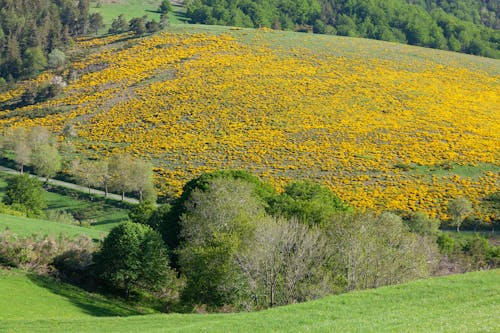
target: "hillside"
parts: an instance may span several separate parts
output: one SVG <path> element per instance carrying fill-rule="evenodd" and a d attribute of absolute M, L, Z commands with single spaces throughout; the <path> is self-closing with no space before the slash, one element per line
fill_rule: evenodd
<path fill-rule="evenodd" d="M 131 315 L 134 311 L 99 299 L 90 299 L 81 292 L 64 286 L 55 286 L 49 282 L 42 283 L 21 273 L 0 271 L 0 296 L 0 330 L 10 332 L 155 332 L 305 332 L 322 332 L 326 331 L 345 332 L 495 332 L 500 329 L 500 322 L 497 315 L 500 299 L 499 270 L 494 270 L 417 281 L 403 285 L 382 288 L 327 297 L 321 300 L 252 313 L 202 315 L 196 314 L 182 314 L 135 316 L 118 318 L 100 317 L 114 315 Z"/>
<path fill-rule="evenodd" d="M 74 128 L 77 135 L 64 137 L 81 154 L 91 158 L 101 158 L 117 151 L 125 151 L 153 161 L 161 194 L 176 196 L 185 182 L 206 171 L 229 168 L 247 169 L 280 186 L 291 179 L 311 179 L 329 186 L 343 199 L 356 207 L 397 210 L 419 210 L 444 218 L 448 200 L 460 196 L 471 198 L 478 207 L 486 196 L 497 190 L 499 165 L 498 152 L 500 105 L 500 61 L 460 54 L 363 39 L 223 27 L 178 25 L 161 34 L 137 39 L 130 35 L 81 40 L 72 54 L 72 67 L 61 74 L 68 84 L 61 96 L 24 107 L 19 103 L 27 87 L 52 80 L 55 73 L 46 72 L 36 79 L 0 95 L 0 127 L 43 125 L 60 134 L 64 128 Z M 479 217 L 487 221 L 495 217 L 495 212 L 479 212 Z"/>

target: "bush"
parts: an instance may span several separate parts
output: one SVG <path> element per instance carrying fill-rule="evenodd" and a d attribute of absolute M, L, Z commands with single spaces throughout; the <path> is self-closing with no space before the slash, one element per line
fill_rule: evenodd
<path fill-rule="evenodd" d="M 75 239 L 71 239 L 63 236 L 56 237 L 52 236 L 39 236 L 35 235 L 30 237 L 20 238 L 7 230 L 0 233 L 0 263 L 6 265 L 14 267 L 33 270 L 39 272 L 48 272 L 52 271 L 52 263 L 56 257 L 68 251 L 77 251 L 90 253 L 95 249 L 91 239 L 85 236 L 81 236 Z"/>
<path fill-rule="evenodd" d="M 175 288 L 175 279 L 173 271 L 169 267 L 167 252 L 160 235 L 148 226 L 131 222 L 127 222 L 112 229 L 104 241 L 101 251 L 94 256 L 98 276 L 108 283 L 112 288 L 122 291 L 128 299 L 132 292 L 155 292 Z"/>
<path fill-rule="evenodd" d="M 33 178 L 26 174 L 20 174 L 7 179 L 7 185 L 3 199 L 3 202 L 8 205 L 17 204 L 15 210 L 23 209 L 21 210 L 26 213 L 28 217 L 35 217 L 43 215 L 43 210 L 46 206 L 44 191 L 42 187 L 42 183 L 35 178 Z"/>

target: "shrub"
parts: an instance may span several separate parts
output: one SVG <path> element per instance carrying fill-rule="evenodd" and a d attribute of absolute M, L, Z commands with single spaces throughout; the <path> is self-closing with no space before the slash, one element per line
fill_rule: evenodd
<path fill-rule="evenodd" d="M 17 204 L 16 210 L 22 209 L 22 211 L 26 212 L 27 216 L 32 217 L 40 216 L 43 214 L 43 210 L 46 206 L 44 191 L 42 187 L 42 183 L 35 178 L 33 178 L 26 174 L 22 174 L 9 178 L 7 181 L 7 185 L 3 199 L 3 202 L 8 205 Z"/>
<path fill-rule="evenodd" d="M 133 291 L 139 291 L 154 292 L 175 287 L 175 279 L 174 274 L 169 265 L 167 253 L 160 235 L 148 226 L 131 222 L 127 222 L 114 228 L 105 239 L 101 250 L 94 256 L 97 274 L 113 288 L 123 291 L 128 299 Z"/>

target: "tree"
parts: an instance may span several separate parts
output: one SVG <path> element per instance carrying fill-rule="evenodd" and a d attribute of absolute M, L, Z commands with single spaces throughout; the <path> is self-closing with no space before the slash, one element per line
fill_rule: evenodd
<path fill-rule="evenodd" d="M 54 48 L 48 55 L 48 64 L 50 68 L 58 69 L 64 67 L 64 66 L 66 62 L 66 57 L 63 51 L 59 50 L 60 49 Z"/>
<path fill-rule="evenodd" d="M 247 291 L 240 271 L 236 263 L 236 253 L 243 251 L 249 244 L 252 238 L 255 221 L 263 217 L 265 213 L 263 204 L 253 194 L 253 186 L 240 180 L 220 179 L 214 179 L 208 186 L 207 190 L 196 189 L 192 192 L 186 204 L 186 212 L 181 218 L 181 236 L 183 240 L 178 250 L 180 271 L 187 276 L 187 285 L 183 292 L 183 297 L 186 301 L 196 304 L 206 304 L 210 306 L 220 306 L 226 304 L 235 304 L 240 297 Z"/>
<path fill-rule="evenodd" d="M 142 35 L 146 33 L 147 29 L 146 28 L 146 22 L 147 16 L 142 16 L 144 17 L 133 18 L 130 20 L 129 25 L 129 29 L 138 35 Z"/>
<path fill-rule="evenodd" d="M 264 307 L 270 307 L 304 301 L 321 297 L 333 291 L 332 272 L 328 267 L 332 259 L 332 251 L 327 239 L 319 228 L 312 228 L 296 221 L 291 221 L 280 219 L 269 218 L 259 221 L 255 234 L 255 242 L 244 252 L 237 254 L 237 262 L 247 280 L 251 291 L 250 295 L 257 308 Z"/>
<path fill-rule="evenodd" d="M 111 175 L 109 167 L 109 161 L 107 160 L 98 160 L 94 165 L 94 180 L 97 182 L 93 185 L 97 187 L 101 187 L 104 189 L 105 195 L 103 196 L 107 197 L 108 193 L 108 188 L 109 184 L 111 181 Z"/>
<path fill-rule="evenodd" d="M 172 10 L 172 8 L 171 4 L 169 0 L 163 0 L 158 8 L 158 12 L 163 13 L 161 14 L 166 14 Z"/>
<path fill-rule="evenodd" d="M 76 159 L 71 162 L 70 171 L 71 175 L 75 177 L 78 183 L 88 187 L 89 195 L 91 191 L 91 187 L 97 183 L 96 179 L 95 168 L 95 162 L 84 160 Z"/>
<path fill-rule="evenodd" d="M 153 178 L 153 172 L 151 163 L 139 159 L 135 159 L 130 166 L 130 190 L 138 192 L 140 201 L 144 199 L 151 201 L 156 201 L 156 193 L 154 189 Z"/>
<path fill-rule="evenodd" d="M 425 214 L 420 212 L 416 212 L 416 213 L 412 215 L 404 221 L 408 226 L 410 231 L 418 234 L 424 236 L 430 236 L 434 237 L 438 235 L 440 222 L 438 220 L 430 218 Z"/>
<path fill-rule="evenodd" d="M 377 215 L 370 213 L 338 213 L 333 218 L 331 223 L 327 227 L 326 231 L 330 238 L 330 243 L 335 256 L 334 265 L 337 276 L 336 281 L 345 281 L 345 290 L 350 290 L 372 288 L 404 282 L 413 279 L 425 277 L 430 274 L 436 256 L 435 242 L 415 234 L 408 232 L 399 216 L 388 213 Z"/>
<path fill-rule="evenodd" d="M 56 175 L 61 169 L 62 165 L 62 160 L 60 154 L 56 147 L 46 144 L 45 144 L 37 148 L 33 153 L 32 162 L 34 169 L 37 174 L 46 178 L 46 183 L 52 177 Z"/>
<path fill-rule="evenodd" d="M 36 75 L 46 68 L 47 64 L 47 60 L 41 48 L 39 47 L 33 47 L 26 49 L 23 55 L 25 75 L 30 76 Z"/>
<path fill-rule="evenodd" d="M 17 127 L 9 132 L 7 135 L 5 144 L 7 148 L 11 150 L 13 154 L 13 158 L 16 163 L 19 170 L 22 174 L 24 171 L 24 167 L 31 163 L 32 150 L 28 142 L 28 133 L 24 127 Z"/>
<path fill-rule="evenodd" d="M 155 211 L 155 207 L 151 202 L 145 201 L 143 201 L 131 208 L 128 214 L 129 217 L 131 221 L 135 223 L 148 224 L 150 223 L 148 223 L 151 218 L 151 217 Z"/>
<path fill-rule="evenodd" d="M 41 182 L 34 178 L 33 178 L 26 174 L 21 174 L 8 179 L 7 180 L 7 185 L 3 199 L 3 203 L 10 205 L 20 205 L 22 208 L 29 216 L 34 217 L 42 215 L 43 210 L 46 206 L 46 203 L 44 193 Z"/>
<path fill-rule="evenodd" d="M 104 26 L 103 19 L 102 15 L 99 13 L 92 13 L 89 18 L 89 24 L 91 29 L 94 30 L 96 35 L 98 34 L 98 30 L 102 28 Z"/>
<path fill-rule="evenodd" d="M 289 218 L 296 218 L 302 223 L 309 225 L 317 225 L 321 226 L 331 221 L 331 217 L 337 212 L 350 210 L 349 206 L 327 188 L 318 184 L 307 182 L 294 182 L 287 185 L 284 192 L 273 200 L 270 205 L 270 212 L 276 216 L 283 216 Z"/>
<path fill-rule="evenodd" d="M 156 232 L 146 225 L 129 222 L 120 225 L 112 229 L 108 236 L 104 240 L 101 251 L 95 255 L 96 270 L 100 277 L 102 278 L 113 287 L 124 292 L 125 295 L 128 299 L 134 290 L 142 290 L 150 292 L 154 292 L 167 288 L 172 288 L 175 280 L 174 274 L 169 265 L 167 253 L 160 235 Z"/>
<path fill-rule="evenodd" d="M 460 227 L 464 219 L 472 213 L 473 211 L 471 202 L 465 198 L 459 197 L 449 202 L 448 207 L 448 212 L 452 219 L 452 225 L 456 227 L 457 232 L 460 232 Z"/>
<path fill-rule="evenodd" d="M 120 14 L 117 18 L 112 21 L 111 28 L 109 29 L 109 33 L 120 33 L 127 32 L 129 29 L 129 24 L 123 14 Z"/>
<path fill-rule="evenodd" d="M 121 154 L 117 155 L 113 155 L 109 161 L 110 187 L 114 190 L 119 192 L 122 196 L 122 202 L 125 198 L 125 192 L 131 191 L 131 171 L 130 166 L 133 162 L 131 156 L 127 154 Z"/>

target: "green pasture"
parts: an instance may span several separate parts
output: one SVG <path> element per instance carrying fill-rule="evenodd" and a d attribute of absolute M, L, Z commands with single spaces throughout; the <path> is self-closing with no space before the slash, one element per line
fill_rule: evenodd
<path fill-rule="evenodd" d="M 78 297 L 71 293 L 63 295 L 49 283 L 45 285 L 23 273 L 4 272 L 0 277 L 0 331 L 5 332 L 151 332 L 367 332 L 498 332 L 500 328 L 499 306 L 500 302 L 500 269 L 416 281 L 406 284 L 344 294 L 302 304 L 292 305 L 254 313 L 220 314 L 178 314 L 113 317 L 107 316 L 133 314 L 125 309 L 100 302 L 89 306 L 86 297 L 80 302 Z"/>

